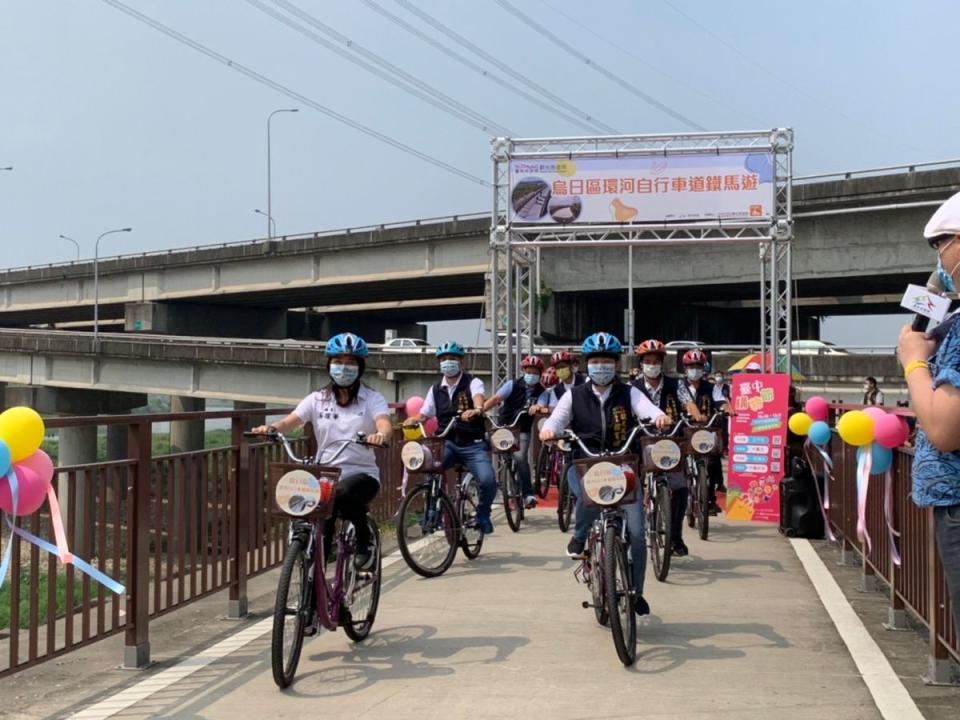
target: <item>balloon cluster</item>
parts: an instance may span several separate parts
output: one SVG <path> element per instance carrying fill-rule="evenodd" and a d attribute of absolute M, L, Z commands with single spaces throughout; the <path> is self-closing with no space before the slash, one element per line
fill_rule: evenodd
<path fill-rule="evenodd" d="M 878 407 L 868 407 L 863 410 L 854 410 L 844 413 L 837 422 L 836 430 L 843 441 L 857 448 L 858 459 L 869 452 L 871 457 L 870 470 L 872 474 L 883 474 L 891 467 L 893 459 L 893 449 L 903 445 L 909 435 L 909 427 L 902 417 L 888 413 Z M 804 411 L 793 414 L 787 423 L 792 433 L 808 437 L 813 444 L 822 447 L 828 443 L 832 433 L 828 422 L 828 403 L 821 397 L 811 397 L 805 404 Z"/>
<path fill-rule="evenodd" d="M 43 451 L 39 449 L 44 437 L 45 429 L 42 419 L 35 411 L 27 407 L 13 407 L 0 414 L 0 508 L 9 515 L 26 516 L 39 510 L 47 496 L 54 473 L 54 466 L 50 457 Z M 11 473 L 15 473 L 17 485 L 17 500 L 15 508 L 10 481 Z"/>
<path fill-rule="evenodd" d="M 413 396 L 406 400 L 405 407 L 405 412 L 407 417 L 419 415 L 425 401 L 423 397 L 417 396 Z M 430 417 L 424 424 L 424 429 L 427 435 L 431 436 L 438 430 L 438 421 L 436 417 Z"/>

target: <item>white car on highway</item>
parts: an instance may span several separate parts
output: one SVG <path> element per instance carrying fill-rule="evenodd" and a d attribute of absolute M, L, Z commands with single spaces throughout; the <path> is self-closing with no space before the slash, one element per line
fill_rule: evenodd
<path fill-rule="evenodd" d="M 383 344 L 382 351 L 387 352 L 410 353 L 420 353 L 429 352 L 433 350 L 432 346 L 424 340 L 415 338 L 394 338 Z"/>

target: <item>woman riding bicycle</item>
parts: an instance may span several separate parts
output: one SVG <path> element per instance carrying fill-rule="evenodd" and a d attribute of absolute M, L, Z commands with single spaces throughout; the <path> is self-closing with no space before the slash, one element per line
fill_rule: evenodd
<path fill-rule="evenodd" d="M 291 414 L 272 425 L 255 428 L 253 432 L 266 433 L 274 430 L 285 434 L 308 423 L 312 424 L 318 449 L 315 461 L 319 464 L 329 464 L 340 468 L 342 473 L 336 489 L 334 515 L 325 527 L 326 546 L 331 547 L 334 527 L 333 518 L 338 516 L 349 520 L 355 528 L 357 541 L 356 565 L 365 570 L 373 558 L 369 528 L 366 519 L 369 505 L 380 490 L 379 471 L 373 449 L 351 442 L 332 462 L 324 463 L 324 449 L 333 446 L 339 447 L 344 440 L 354 440 L 359 432 L 366 435 L 366 444 L 382 445 L 389 439 L 392 428 L 387 402 L 381 394 L 361 382 L 368 350 L 365 340 L 351 333 L 341 333 L 330 339 L 326 346 L 327 368 L 331 381 L 327 386 L 306 396 Z"/>

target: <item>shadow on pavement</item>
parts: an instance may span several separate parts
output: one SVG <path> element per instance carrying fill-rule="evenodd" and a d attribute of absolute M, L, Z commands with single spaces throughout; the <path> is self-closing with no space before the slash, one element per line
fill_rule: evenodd
<path fill-rule="evenodd" d="M 781 573 L 785 571 L 779 561 L 764 559 L 714 559 L 706 560 L 694 555 L 685 558 L 673 559 L 666 583 L 681 586 L 703 586 L 726 580 L 732 580 L 758 577 L 772 573 Z M 759 572 L 748 572 L 743 568 L 756 568 Z"/>

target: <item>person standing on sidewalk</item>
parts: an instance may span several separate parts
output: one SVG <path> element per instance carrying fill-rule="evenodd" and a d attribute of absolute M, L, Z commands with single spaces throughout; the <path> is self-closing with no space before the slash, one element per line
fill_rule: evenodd
<path fill-rule="evenodd" d="M 885 401 L 884 394 L 878 387 L 876 378 L 869 376 L 865 378 L 863 388 L 864 393 L 863 404 L 869 406 L 883 406 Z"/>
<path fill-rule="evenodd" d="M 916 414 L 918 426 L 912 475 L 912 498 L 919 507 L 933 507 L 936 540 L 951 601 L 955 625 L 960 629 L 960 325 L 956 322 L 960 314 L 952 314 L 934 329 L 935 339 L 914 330 L 908 325 L 901 330 L 897 352 L 908 386 L 911 407 Z M 924 230 L 924 236 L 938 255 L 937 269 L 947 292 L 956 292 L 956 277 L 960 268 L 960 192 L 949 198 L 933 215 Z"/>

